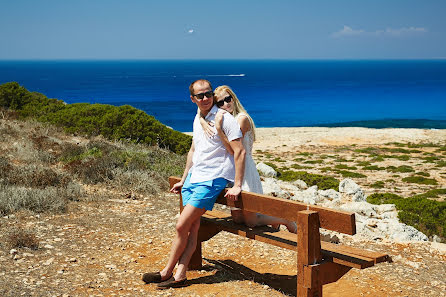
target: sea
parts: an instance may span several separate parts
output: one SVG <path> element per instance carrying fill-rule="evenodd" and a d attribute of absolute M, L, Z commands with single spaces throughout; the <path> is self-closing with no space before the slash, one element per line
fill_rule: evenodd
<path fill-rule="evenodd" d="M 15 81 L 29 90 L 42 93 L 50 98 L 56 98 L 69 103 L 83 102 L 109 104 L 118 106 L 128 104 L 144 111 L 166 125 L 183 132 L 192 130 L 192 123 L 198 107 L 190 101 L 188 86 L 192 81 L 202 78 L 210 80 L 214 88 L 220 85 L 230 85 L 258 127 L 351 126 L 382 128 L 393 127 L 439 129 L 446 129 L 446 60 L 134 60 L 112 61 L 72 61 L 0 61 L 0 84 Z"/>

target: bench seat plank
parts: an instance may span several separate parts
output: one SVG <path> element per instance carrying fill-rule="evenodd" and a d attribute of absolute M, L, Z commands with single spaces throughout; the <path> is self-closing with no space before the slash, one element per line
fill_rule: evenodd
<path fill-rule="evenodd" d="M 276 231 L 269 227 L 262 227 L 250 228 L 244 225 L 234 223 L 229 213 L 213 210 L 215 211 L 208 211 L 201 217 L 204 222 L 208 221 L 218 226 L 221 230 L 240 235 L 241 236 L 253 239 L 291 250 L 296 250 L 297 246 L 297 235 L 286 231 Z M 357 249 L 347 246 L 343 246 L 321 241 L 321 253 L 325 259 L 330 259 L 335 263 L 355 268 L 362 269 L 373 266 L 377 261 L 381 261 L 383 254 Z"/>

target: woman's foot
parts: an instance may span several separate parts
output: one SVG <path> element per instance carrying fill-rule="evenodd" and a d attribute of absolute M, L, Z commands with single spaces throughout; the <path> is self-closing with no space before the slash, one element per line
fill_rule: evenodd
<path fill-rule="evenodd" d="M 287 229 L 289 232 L 297 234 L 297 224 L 295 222 L 291 222 L 291 220 L 289 223 L 285 225 Z"/>

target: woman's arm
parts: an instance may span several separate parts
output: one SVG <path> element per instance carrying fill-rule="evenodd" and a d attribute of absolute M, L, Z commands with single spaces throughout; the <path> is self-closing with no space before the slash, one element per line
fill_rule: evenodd
<path fill-rule="evenodd" d="M 206 121 L 204 117 L 201 114 L 199 109 L 198 108 L 199 120 L 201 125 L 204 131 L 206 136 L 209 138 L 213 137 L 215 134 L 215 132 L 212 127 L 215 125 L 211 122 Z"/>
<path fill-rule="evenodd" d="M 229 142 L 227 137 L 222 129 L 223 123 L 223 114 L 227 111 L 221 110 L 219 110 L 215 118 L 215 126 L 218 134 L 223 144 L 228 152 L 232 155 L 234 155 L 234 151 Z"/>

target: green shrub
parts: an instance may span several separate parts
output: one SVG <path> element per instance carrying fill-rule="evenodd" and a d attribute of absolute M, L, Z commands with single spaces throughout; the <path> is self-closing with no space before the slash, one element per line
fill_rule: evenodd
<path fill-rule="evenodd" d="M 380 155 L 376 156 L 369 161 L 371 162 L 380 162 L 384 161 L 384 157 Z"/>
<path fill-rule="evenodd" d="M 344 164 L 338 164 L 334 166 L 336 167 L 334 168 L 339 169 L 344 169 L 353 170 L 357 170 L 357 167 L 353 166 L 349 166 Z"/>
<path fill-rule="evenodd" d="M 416 171 L 410 166 L 406 165 L 402 165 L 397 167 L 393 166 L 388 166 L 386 169 L 387 171 L 395 173 L 403 173 L 412 172 Z"/>
<path fill-rule="evenodd" d="M 411 177 L 406 177 L 402 179 L 405 182 L 409 183 L 413 183 L 429 185 L 436 185 L 438 184 L 436 180 L 423 177 L 424 176 L 409 176 Z"/>
<path fill-rule="evenodd" d="M 359 166 L 363 166 L 362 167 L 371 165 L 371 163 L 366 161 L 362 161 L 360 162 L 359 162 L 355 165 Z"/>
<path fill-rule="evenodd" d="M 385 183 L 382 181 L 376 181 L 376 182 L 370 185 L 370 187 L 378 189 L 384 188 Z"/>
<path fill-rule="evenodd" d="M 309 164 L 320 164 L 325 162 L 322 160 L 307 160 L 309 161 L 305 161 L 304 163 Z"/>
<path fill-rule="evenodd" d="M 391 193 L 373 193 L 367 197 L 367 202 L 374 204 L 396 204 L 398 200 L 403 199 L 405 199 L 404 198 L 398 195 Z"/>
<path fill-rule="evenodd" d="M 408 161 L 411 157 L 408 155 L 387 155 L 383 157 L 388 158 L 390 158 L 397 159 L 401 161 Z"/>
<path fill-rule="evenodd" d="M 428 157 L 422 158 L 424 161 L 424 163 L 435 163 L 440 160 L 440 158 L 436 156 L 432 156 Z"/>
<path fill-rule="evenodd" d="M 438 168 L 445 167 L 446 167 L 446 161 L 440 160 L 442 161 L 438 161 L 435 167 L 440 167 Z"/>
<path fill-rule="evenodd" d="M 440 194 L 441 195 L 446 195 L 446 189 L 432 189 L 434 190 L 429 190 L 428 192 L 421 194 L 419 194 L 412 197 L 429 198 L 438 198 Z"/>
<path fill-rule="evenodd" d="M 297 169 L 309 169 L 313 167 L 309 166 L 302 166 L 298 164 L 294 164 L 290 166 L 292 167 L 290 168 Z"/>
<path fill-rule="evenodd" d="M 308 173 L 304 171 L 298 171 L 300 172 L 292 171 L 284 171 L 280 177 L 281 180 L 287 181 L 304 180 L 308 186 L 318 185 L 318 189 L 325 190 L 330 189 L 339 190 L 339 180 L 335 179 L 336 178 L 321 175 Z"/>
<path fill-rule="evenodd" d="M 415 175 L 420 175 L 421 176 L 428 177 L 431 175 L 427 172 L 416 172 Z"/>
<path fill-rule="evenodd" d="M 372 170 L 376 171 L 380 170 L 384 170 L 387 168 L 376 166 L 378 165 L 371 165 L 369 166 L 365 166 L 361 169 L 366 170 Z"/>
<path fill-rule="evenodd" d="M 343 177 L 348 178 L 363 178 L 368 177 L 365 175 L 360 173 L 348 171 L 346 170 L 339 170 L 338 173 L 340 173 Z"/>
<path fill-rule="evenodd" d="M 342 158 L 339 158 L 332 161 L 337 162 L 341 163 L 344 162 L 350 162 L 346 159 Z"/>

